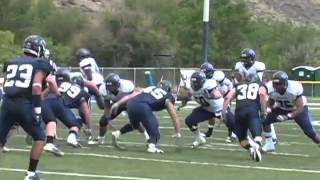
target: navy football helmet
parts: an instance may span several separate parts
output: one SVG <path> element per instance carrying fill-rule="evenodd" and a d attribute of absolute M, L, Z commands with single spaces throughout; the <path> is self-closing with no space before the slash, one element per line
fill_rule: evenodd
<path fill-rule="evenodd" d="M 58 69 L 55 75 L 56 76 L 56 80 L 58 84 L 62 83 L 63 82 L 71 82 L 70 75 L 70 71 L 67 69 Z"/>
<path fill-rule="evenodd" d="M 288 86 L 288 76 L 286 72 L 282 71 L 277 71 L 277 72 L 273 74 L 272 80 L 273 86 L 276 91 L 281 94 L 284 94 Z"/>
<path fill-rule="evenodd" d="M 206 74 L 205 76 L 204 72 L 200 71 L 198 71 L 194 72 L 191 76 L 191 80 L 190 78 L 191 84 L 191 88 L 195 91 L 197 91 L 202 88 L 202 87 L 206 80 Z"/>
<path fill-rule="evenodd" d="M 86 48 L 81 48 L 77 50 L 76 55 L 77 56 L 79 60 L 81 60 L 85 58 L 92 57 L 92 55 L 90 51 L 91 50 L 89 50 Z"/>
<path fill-rule="evenodd" d="M 23 48 L 23 52 L 26 54 L 32 55 L 36 57 L 44 57 L 44 55 L 46 47 L 46 43 L 44 39 L 41 36 L 37 35 L 31 35 L 27 37 L 26 38 L 24 41 Z"/>
<path fill-rule="evenodd" d="M 105 78 L 105 82 L 106 90 L 107 90 L 113 93 L 117 93 L 118 91 L 119 86 L 120 88 L 120 76 L 118 74 L 114 73 L 112 73 L 108 74 Z"/>
<path fill-rule="evenodd" d="M 259 74 L 255 74 L 251 73 L 250 75 L 249 73 L 245 79 L 246 82 L 253 83 L 261 83 L 260 79 L 258 75 Z"/>
<path fill-rule="evenodd" d="M 168 93 L 171 93 L 172 87 L 172 85 L 170 81 L 166 80 L 163 80 L 159 82 L 157 86 L 158 87 L 164 90 Z"/>
<path fill-rule="evenodd" d="M 200 66 L 200 70 L 204 72 L 206 76 L 207 79 L 211 79 L 213 76 L 214 70 L 215 72 L 214 66 L 210 63 L 206 62 L 204 63 Z"/>
<path fill-rule="evenodd" d="M 253 49 L 247 48 L 246 48 L 242 50 L 241 55 L 241 60 L 244 64 L 246 68 L 248 68 L 252 66 L 255 60 L 255 57 L 256 55 Z"/>

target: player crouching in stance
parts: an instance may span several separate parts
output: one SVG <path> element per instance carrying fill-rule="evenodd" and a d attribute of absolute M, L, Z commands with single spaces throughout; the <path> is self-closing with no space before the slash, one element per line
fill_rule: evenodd
<path fill-rule="evenodd" d="M 188 126 L 191 131 L 195 133 L 196 139 L 192 144 L 194 148 L 206 143 L 205 135 L 198 130 L 198 123 L 214 118 L 218 118 L 221 119 L 221 113 L 223 106 L 224 100 L 220 92 L 217 88 L 217 82 L 213 79 L 206 79 L 206 75 L 200 71 L 195 71 L 191 76 L 191 93 L 195 101 L 201 105 L 193 109 L 192 113 L 187 116 L 184 123 Z"/>
<path fill-rule="evenodd" d="M 180 122 L 178 116 L 174 107 L 175 99 L 171 92 L 171 84 L 168 80 L 163 80 L 156 86 L 151 86 L 144 89 L 143 92 L 134 97 L 128 101 L 127 106 L 127 111 L 130 123 L 133 129 L 139 129 L 140 123 L 143 125 L 149 136 L 148 143 L 148 147 L 147 151 L 153 153 L 163 153 L 163 150 L 156 147 L 157 144 L 160 138 L 159 125 L 158 120 L 152 111 L 160 111 L 166 108 L 172 120 L 173 125 L 175 129 L 175 138 L 181 138 L 180 129 Z M 120 135 L 125 133 L 120 130 L 112 132 L 113 139 L 113 143 L 116 147 L 117 143 L 116 142 Z"/>
<path fill-rule="evenodd" d="M 272 141 L 270 126 L 271 123 L 282 122 L 289 119 L 294 119 L 295 121 L 307 136 L 311 139 L 318 145 L 320 142 L 320 134 L 316 133 L 311 123 L 311 118 L 309 114 L 308 106 L 306 104 L 306 99 L 303 95 L 303 89 L 302 84 L 296 81 L 288 80 L 288 76 L 284 71 L 279 71 L 275 73 L 274 72 L 272 80 L 266 84 L 263 94 L 265 97 L 269 97 L 269 108 L 271 108 L 271 112 L 268 113 L 267 108 L 267 101 L 261 104 L 262 111 L 264 115 L 263 128 L 265 132 L 265 144 L 262 148 L 263 152 L 274 151 L 275 147 Z"/>
<path fill-rule="evenodd" d="M 261 122 L 259 113 L 261 97 L 260 92 L 263 87 L 260 87 L 259 77 L 257 75 L 249 74 L 245 80 L 240 74 L 238 74 L 240 79 L 238 84 L 228 93 L 224 102 L 223 110 L 223 114 L 226 114 L 229 105 L 233 99 L 236 99 L 235 116 L 235 130 L 241 146 L 249 151 L 251 159 L 255 161 L 261 161 L 262 157 L 259 149 L 260 149 L 262 139 L 261 135 L 262 131 Z M 253 141 L 248 142 L 247 135 L 248 128 L 253 138 Z"/>

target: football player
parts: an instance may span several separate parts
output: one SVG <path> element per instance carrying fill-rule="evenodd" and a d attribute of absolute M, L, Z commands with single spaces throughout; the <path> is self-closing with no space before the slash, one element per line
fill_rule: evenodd
<path fill-rule="evenodd" d="M 271 131 L 269 125 L 272 123 L 281 122 L 292 119 L 296 122 L 306 135 L 311 139 L 318 145 L 320 142 L 320 138 L 319 134 L 315 131 L 311 123 L 312 119 L 310 117 L 306 99 L 303 95 L 303 88 L 300 82 L 294 81 L 288 79 L 288 75 L 283 71 L 279 71 L 274 73 L 271 81 L 267 83 L 263 91 L 264 101 L 262 104 L 261 109 L 264 118 L 263 124 L 263 128 L 265 132 L 265 137 L 266 139 L 265 144 L 262 148 L 263 152 L 274 151 L 275 147 L 272 141 Z M 268 106 L 271 110 L 269 112 L 267 109 Z M 265 100 L 269 98 L 268 102 Z"/>
<path fill-rule="evenodd" d="M 224 99 L 220 92 L 217 88 L 217 82 L 213 79 L 206 79 L 205 74 L 201 71 L 197 71 L 192 74 L 191 79 L 191 89 L 192 87 L 191 93 L 194 99 L 200 106 L 197 107 L 186 117 L 185 122 L 191 131 L 195 133 L 197 139 L 193 143 L 194 148 L 206 142 L 204 135 L 198 129 L 198 123 L 209 120 L 209 119 L 216 118 L 221 119 L 221 112 L 223 107 L 223 103 Z"/>
<path fill-rule="evenodd" d="M 146 130 L 148 135 L 150 136 L 148 140 L 148 146 L 147 151 L 153 153 L 164 153 L 161 149 L 157 148 L 156 146 L 160 138 L 159 125 L 158 120 L 152 111 L 160 111 L 166 108 L 172 120 L 173 125 L 175 129 L 175 138 L 181 138 L 180 129 L 180 123 L 179 118 L 174 107 L 175 99 L 171 92 L 172 86 L 170 82 L 166 80 L 162 80 L 157 86 L 151 86 L 144 89 L 143 92 L 130 99 L 127 104 L 127 110 L 130 122 L 132 129 L 140 129 L 140 122 Z M 123 134 L 130 131 L 122 128 L 122 129 L 112 132 L 112 138 L 114 146 L 119 147 L 117 141 L 121 134 Z"/>
<path fill-rule="evenodd" d="M 246 48 L 241 51 L 241 56 L 240 54 L 241 61 L 237 62 L 234 68 L 234 71 L 238 71 L 240 74 L 246 78 L 249 74 L 257 74 L 259 77 L 261 82 L 263 82 L 263 75 L 266 68 L 264 63 L 256 60 L 256 55 L 253 49 L 249 48 Z M 271 123 L 270 127 L 271 127 L 272 136 L 274 143 L 277 143 L 277 138 L 274 126 Z"/>
<path fill-rule="evenodd" d="M 259 149 L 260 149 L 262 139 L 261 134 L 262 129 L 259 111 L 260 109 L 260 100 L 261 98 L 259 94 L 260 84 L 260 78 L 253 74 L 249 74 L 244 80 L 243 76 L 237 85 L 232 89 L 226 97 L 224 102 L 223 111 L 224 116 L 226 115 L 227 111 L 232 100 L 236 98 L 235 117 L 235 130 L 241 146 L 249 151 L 251 159 L 255 161 L 261 161 L 262 157 Z M 249 130 L 252 136 L 254 141 L 250 143 L 247 138 L 247 131 Z"/>
<path fill-rule="evenodd" d="M 35 35 L 30 35 L 25 39 L 23 47 L 24 56 L 11 59 L 5 64 L 4 69 L 5 74 L 4 91 L 5 93 L 3 103 L 1 108 L 0 127 L 0 153 L 2 152 L 2 148 L 5 144 L 7 135 L 12 126 L 17 122 L 30 135 L 31 135 L 34 141 L 33 146 L 31 150 L 28 170 L 24 180 L 28 180 L 41 179 L 36 171 L 39 160 L 44 146 L 45 134 L 43 130 L 40 126 L 41 120 L 41 93 L 45 85 L 45 80 L 52 70 L 52 68 L 46 59 L 40 57 L 43 57 L 46 46 L 45 40 L 41 36 Z"/>
<path fill-rule="evenodd" d="M 111 73 L 106 76 L 104 84 L 100 86 L 99 90 L 101 95 L 103 96 L 104 100 L 105 107 L 104 108 L 104 114 L 101 116 L 99 124 L 99 136 L 93 141 L 89 141 L 89 144 L 104 144 L 105 136 L 109 122 L 117 117 L 121 112 L 126 110 L 127 102 L 128 100 L 138 94 L 139 93 L 134 90 L 134 84 L 129 80 L 121 79 L 119 75 L 115 73 Z"/>
<path fill-rule="evenodd" d="M 76 53 L 76 55 L 79 60 L 80 71 L 81 71 L 85 78 L 87 80 L 95 84 L 98 89 L 102 85 L 104 80 L 102 74 L 101 74 L 98 66 L 91 52 L 86 48 L 80 48 Z M 93 95 L 95 97 L 97 104 L 100 109 L 104 109 L 103 99 L 101 97 L 99 93 L 100 92 L 95 89 L 97 88 L 92 88 L 91 86 L 87 86 L 89 90 L 89 93 Z M 89 84 L 89 82 L 86 82 L 86 84 Z"/>
<path fill-rule="evenodd" d="M 200 70 L 204 72 L 206 76 L 207 79 L 214 79 L 216 80 L 218 84 L 218 88 L 221 94 L 222 94 L 224 98 L 233 87 L 233 85 L 231 81 L 225 76 L 224 72 L 219 70 L 215 70 L 214 66 L 210 63 L 205 62 L 207 63 L 203 63 L 200 67 Z M 231 107 L 230 109 L 229 107 L 227 115 L 225 119 L 225 123 L 228 129 L 228 135 L 226 141 L 231 143 L 235 141 L 236 140 L 236 136 L 233 132 L 234 128 L 234 115 L 231 111 Z M 213 128 L 215 123 L 215 119 L 210 119 L 208 125 L 208 129 L 206 133 L 205 132 L 206 137 L 210 137 L 211 136 L 213 132 Z"/>

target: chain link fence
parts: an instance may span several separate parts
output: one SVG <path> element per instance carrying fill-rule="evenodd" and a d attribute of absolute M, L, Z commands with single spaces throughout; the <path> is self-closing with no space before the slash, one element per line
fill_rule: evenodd
<path fill-rule="evenodd" d="M 174 89 L 179 85 L 180 81 L 180 70 L 188 70 L 186 69 L 192 70 L 196 70 L 199 68 L 185 68 L 169 67 L 165 68 L 143 67 L 129 68 L 121 67 L 112 67 L 108 68 L 104 67 L 100 68 L 101 72 L 105 78 L 110 72 L 119 74 L 121 78 L 130 80 L 134 83 L 136 87 L 145 87 L 146 85 L 146 80 L 145 73 L 146 71 L 150 71 L 152 75 L 154 82 L 158 82 L 162 79 L 169 80 L 175 88 Z M 275 71 L 273 70 L 267 70 L 265 73 L 265 77 L 266 79 L 270 79 Z M 219 69 L 223 71 L 224 71 L 227 77 L 230 78 L 232 70 L 230 69 Z M 69 67 L 70 70 L 74 72 L 75 71 L 80 71 L 78 67 Z"/>

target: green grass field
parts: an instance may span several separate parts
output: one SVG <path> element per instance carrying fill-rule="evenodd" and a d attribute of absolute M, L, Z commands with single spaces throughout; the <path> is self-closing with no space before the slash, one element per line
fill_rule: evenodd
<path fill-rule="evenodd" d="M 160 122 L 161 130 L 161 134 L 160 147 L 166 152 L 163 154 L 151 154 L 146 152 L 146 145 L 143 134 L 135 132 L 121 136 L 121 143 L 126 146 L 126 150 L 121 151 L 111 146 L 110 130 L 107 135 L 107 141 L 105 145 L 93 146 L 84 145 L 83 149 L 76 149 L 66 145 L 65 140 L 59 140 L 55 143 L 67 154 L 63 157 L 57 157 L 48 153 L 44 153 L 41 160 L 40 167 L 41 175 L 47 180 L 85 180 L 106 179 L 153 180 L 157 179 L 166 180 L 223 180 L 227 179 L 260 180 L 314 180 L 320 178 L 320 147 L 312 143 L 302 132 L 296 124 L 291 121 L 276 125 L 277 133 L 280 142 L 275 153 L 268 154 L 264 154 L 262 162 L 254 162 L 249 159 L 249 154 L 236 143 L 232 144 L 225 142 L 227 131 L 224 125 L 215 128 L 213 137 L 207 139 L 207 144 L 197 149 L 192 149 L 190 145 L 195 138 L 188 130 L 184 124 L 184 118 L 191 110 L 191 105 L 179 111 L 182 123 L 182 131 L 184 146 L 180 151 L 175 145 L 175 141 L 171 136 L 174 132 L 169 117 L 165 111 L 157 113 Z M 0 180 L 16 180 L 23 179 L 28 163 L 29 153 L 29 149 L 24 141 L 24 132 L 20 129 L 18 133 L 13 136 L 8 144 L 12 151 L 7 153 L 1 154 L 0 161 Z M 309 99 L 313 120 L 320 122 L 320 106 L 316 103 L 320 103 L 320 99 Z M 127 122 L 127 117 L 120 115 L 120 117 L 112 123 L 117 129 Z M 67 138 L 67 130 L 60 125 L 58 133 L 59 137 Z M 96 111 L 92 114 L 94 115 L 95 127 L 97 130 L 98 121 L 101 111 Z M 207 123 L 202 123 L 200 128 L 206 131 Z M 319 130 L 319 126 L 314 127 Z"/>

